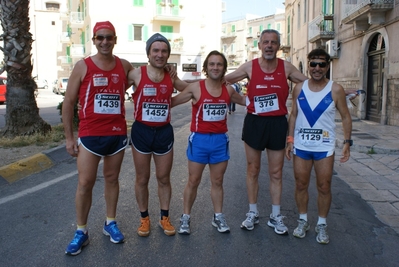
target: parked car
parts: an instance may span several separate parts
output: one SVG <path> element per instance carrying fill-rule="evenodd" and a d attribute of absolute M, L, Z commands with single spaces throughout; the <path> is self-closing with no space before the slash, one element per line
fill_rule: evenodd
<path fill-rule="evenodd" d="M 55 90 L 56 95 L 57 94 L 60 94 L 65 93 L 67 86 L 69 78 L 67 77 L 62 77 L 58 79 L 57 86 Z M 53 91 L 54 93 L 54 88 Z"/>
<path fill-rule="evenodd" d="M 47 80 L 43 79 L 41 80 L 37 80 L 36 82 L 38 89 L 46 89 L 48 88 L 48 84 Z"/>
<path fill-rule="evenodd" d="M 52 84 L 52 92 L 57 94 L 58 79 L 57 79 L 53 81 Z"/>
<path fill-rule="evenodd" d="M 2 76 L 0 76 L 0 104 L 4 104 L 6 101 L 6 93 L 7 85 L 6 87 L 7 82 L 7 78 Z M 35 89 L 34 95 L 36 99 L 37 95 L 38 97 L 38 89 Z"/>
<path fill-rule="evenodd" d="M 6 81 L 7 83 L 6 77 L 1 77 L 0 75 L 0 104 L 3 104 L 6 100 Z"/>

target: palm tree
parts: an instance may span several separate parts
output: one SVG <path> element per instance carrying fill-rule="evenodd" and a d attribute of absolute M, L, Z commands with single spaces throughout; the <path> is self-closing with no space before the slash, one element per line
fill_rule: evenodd
<path fill-rule="evenodd" d="M 12 137 L 26 135 L 31 135 L 37 133 L 45 135 L 51 131 L 51 126 L 40 117 L 34 93 L 37 86 L 32 77 L 32 72 L 31 53 L 33 40 L 32 35 L 29 31 L 30 27 L 29 14 L 29 0 L 0 0 L 0 17 L 3 33 L 0 37 L 4 42 L 4 46 L 0 48 L 4 53 L 4 66 L 0 71 L 0 73 L 7 71 L 7 84 L 6 103 L 5 128 L 2 134 L 7 137 Z"/>

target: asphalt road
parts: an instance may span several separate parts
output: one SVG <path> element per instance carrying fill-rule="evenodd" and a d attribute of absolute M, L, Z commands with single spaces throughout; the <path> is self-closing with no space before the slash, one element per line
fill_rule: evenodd
<path fill-rule="evenodd" d="M 76 163 L 74 159 L 65 160 L 48 170 L 31 176 L 10 185 L 0 187 L 0 221 L 2 228 L 0 242 L 0 266 L 269 266 L 398 266 L 397 248 L 399 236 L 375 217 L 374 212 L 364 200 L 338 177 L 334 177 L 332 186 L 333 200 L 328 218 L 330 242 L 327 246 L 316 243 L 314 228 L 317 219 L 316 190 L 313 182 L 310 189 L 309 218 L 311 229 L 303 240 L 291 236 L 298 216 L 294 199 L 294 186 L 291 162 L 286 162 L 284 172 L 282 211 L 291 234 L 279 236 L 266 224 L 271 210 L 266 158 L 264 153 L 260 179 L 260 194 L 258 204 L 260 212 L 260 224 L 252 231 L 241 230 L 240 226 L 248 209 L 245 181 L 246 164 L 243 144 L 240 138 L 244 112 L 243 107 L 238 107 L 238 111 L 228 117 L 231 157 L 225 177 L 224 213 L 231 230 L 230 234 L 220 234 L 211 224 L 213 210 L 210 198 L 210 185 L 208 169 L 206 167 L 191 216 L 192 235 L 167 237 L 157 225 L 159 210 L 156 181 L 153 172 L 150 183 L 150 214 L 152 230 L 148 238 L 139 237 L 135 232 L 139 224 L 139 213 L 134 194 L 134 170 L 130 147 L 126 152 L 120 176 L 120 195 L 117 218 L 119 226 L 127 240 L 122 244 L 113 244 L 102 232 L 105 215 L 103 192 L 104 181 L 100 167 L 93 195 L 92 207 L 88 222 L 90 243 L 77 257 L 66 256 L 63 252 L 73 236 L 76 226 L 74 199 L 77 180 Z M 172 173 L 172 183 L 173 191 L 170 214 L 172 223 L 177 227 L 182 210 L 182 196 L 187 177 L 187 160 L 185 154 L 191 116 L 190 105 L 186 104 L 172 109 L 172 119 L 175 131 L 174 162 Z"/>

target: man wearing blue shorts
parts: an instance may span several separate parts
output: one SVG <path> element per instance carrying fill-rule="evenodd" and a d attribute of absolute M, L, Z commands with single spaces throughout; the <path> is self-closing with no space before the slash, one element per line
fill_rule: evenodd
<path fill-rule="evenodd" d="M 315 49 L 308 54 L 309 72 L 311 79 L 297 84 L 294 89 L 291 113 L 289 119 L 289 134 L 287 138 L 286 157 L 290 160 L 293 151 L 294 176 L 296 181 L 295 198 L 299 214 L 298 226 L 293 233 L 294 237 L 304 238 L 310 227 L 307 214 L 307 206 L 309 198 L 308 189 L 312 166 L 315 170 L 318 194 L 317 204 L 318 208 L 318 220 L 315 230 L 317 234 L 316 239 L 319 244 L 328 244 L 330 240 L 328 235 L 326 219 L 331 205 L 331 184 L 334 164 L 335 134 L 335 114 L 337 109 L 341 116 L 345 141 L 343 145 L 342 155 L 340 162 L 346 162 L 350 156 L 351 136 L 352 126 L 351 117 L 347 107 L 344 88 L 336 83 L 326 78 L 326 74 L 329 68 L 330 56 L 324 49 Z"/>
<path fill-rule="evenodd" d="M 187 152 L 189 176 L 186 186 L 184 190 L 183 199 L 184 212 L 181 217 L 180 222 L 179 234 L 190 234 L 190 217 L 191 209 L 194 203 L 205 166 L 209 164 L 211 184 L 211 196 L 214 209 L 214 214 L 212 220 L 212 224 L 220 233 L 228 233 L 230 229 L 222 212 L 223 202 L 223 180 L 229 158 L 229 141 L 227 133 L 227 111 L 230 100 L 239 104 L 244 105 L 246 100 L 230 86 L 225 86 L 222 81 L 227 69 L 227 61 L 224 55 L 217 51 L 212 51 L 205 60 L 203 66 L 203 71 L 208 79 L 192 83 L 178 95 L 172 98 L 172 106 L 184 103 L 192 99 L 192 110 L 191 133 L 189 137 Z"/>

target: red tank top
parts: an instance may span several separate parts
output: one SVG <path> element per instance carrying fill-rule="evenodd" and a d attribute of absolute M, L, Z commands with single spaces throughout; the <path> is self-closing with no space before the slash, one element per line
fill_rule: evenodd
<path fill-rule="evenodd" d="M 285 74 L 284 61 L 278 58 L 278 64 L 276 70 L 272 73 L 267 73 L 263 72 L 259 64 L 259 59 L 254 59 L 252 62 L 252 75 L 248 85 L 247 94 L 247 112 L 250 113 L 262 116 L 282 116 L 287 114 L 286 102 L 289 94 L 289 89 L 286 76 Z"/>
<path fill-rule="evenodd" d="M 222 89 L 220 97 L 214 97 L 208 93 L 205 84 L 205 80 L 201 80 L 200 83 L 201 94 L 200 99 L 196 103 L 192 105 L 192 111 L 191 132 L 206 133 L 225 133 L 228 131 L 227 126 L 227 120 L 226 116 L 227 112 L 227 108 L 230 102 L 230 96 L 227 89 L 225 85 L 222 85 Z"/>
<path fill-rule="evenodd" d="M 90 56 L 84 59 L 87 66 L 87 72 L 81 84 L 79 91 L 79 102 L 82 107 L 79 113 L 79 137 L 90 136 L 100 136 L 123 135 L 127 135 L 127 129 L 125 117 L 124 99 L 125 91 L 127 87 L 127 77 L 120 59 L 115 56 L 115 65 L 114 69 L 107 71 L 102 70 L 96 66 Z"/>
<path fill-rule="evenodd" d="M 170 113 L 171 96 L 172 96 L 174 86 L 172 81 L 168 72 L 164 72 L 164 78 L 160 83 L 156 83 L 150 80 L 147 74 L 147 66 L 141 66 L 141 79 L 139 84 L 133 93 L 134 109 L 134 116 L 135 120 L 152 127 L 157 127 L 165 125 L 169 123 L 171 118 Z"/>

